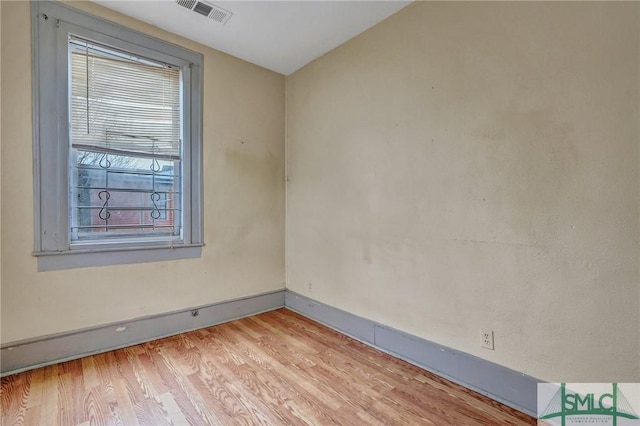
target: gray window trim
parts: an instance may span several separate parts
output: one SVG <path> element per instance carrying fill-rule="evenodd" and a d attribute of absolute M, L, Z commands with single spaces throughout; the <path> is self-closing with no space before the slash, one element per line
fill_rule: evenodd
<path fill-rule="evenodd" d="M 203 59 L 202 55 L 85 13 L 56 2 L 38 1 L 31 3 L 32 25 L 33 100 L 34 204 L 34 256 L 38 257 L 38 271 L 200 257 L 203 242 L 202 189 L 202 115 Z M 118 243 L 92 244 L 89 249 L 71 249 L 68 213 L 69 209 L 68 188 L 68 158 L 69 146 L 67 37 L 70 32 L 157 60 L 182 67 L 185 87 L 183 103 L 185 109 L 183 169 L 184 214 L 182 239 L 178 242 Z"/>

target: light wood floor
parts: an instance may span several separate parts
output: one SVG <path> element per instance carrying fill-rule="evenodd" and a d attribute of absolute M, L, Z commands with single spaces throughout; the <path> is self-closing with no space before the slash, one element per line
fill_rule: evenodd
<path fill-rule="evenodd" d="M 255 424 L 296 425 L 300 424 L 321 425 L 337 424 L 350 425 L 509 425 L 536 424 L 532 418 L 407 363 L 380 352 L 286 309 L 275 311 L 135 346 L 6 377 L 1 380 L 1 425 L 216 425 Z"/>

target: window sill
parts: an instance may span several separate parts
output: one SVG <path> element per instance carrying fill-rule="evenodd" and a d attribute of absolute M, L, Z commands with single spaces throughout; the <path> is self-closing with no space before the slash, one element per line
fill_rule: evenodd
<path fill-rule="evenodd" d="M 72 250 L 60 252 L 35 252 L 32 254 L 38 258 L 38 272 L 91 267 L 152 262 L 196 258 L 201 257 L 201 249 L 204 244 L 191 244 L 189 245 L 176 245 L 137 247 Z"/>

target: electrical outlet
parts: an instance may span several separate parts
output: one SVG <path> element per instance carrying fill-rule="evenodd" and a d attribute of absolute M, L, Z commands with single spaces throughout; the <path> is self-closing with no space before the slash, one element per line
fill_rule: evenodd
<path fill-rule="evenodd" d="M 480 331 L 481 333 L 481 345 L 482 347 L 487 349 L 494 350 L 494 334 L 493 330 L 483 328 L 482 327 Z"/>

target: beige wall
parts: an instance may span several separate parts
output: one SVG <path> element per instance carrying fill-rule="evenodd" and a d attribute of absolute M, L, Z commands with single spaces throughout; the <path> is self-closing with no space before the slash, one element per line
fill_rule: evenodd
<path fill-rule="evenodd" d="M 31 69 L 30 11 L 28 2 L 2 2 L 2 117 L 2 222 L 1 321 L 2 343 L 175 310 L 284 288 L 284 77 L 92 4 L 73 2 L 73 6 L 204 54 L 204 192 L 205 246 L 199 259 L 37 273 L 36 259 L 30 255 L 33 249 L 33 217 Z"/>
<path fill-rule="evenodd" d="M 639 178 L 639 5 L 635 3 L 424 3 L 414 4 L 287 78 L 287 234 L 287 288 L 328 304 L 548 381 L 640 381 Z M 479 327 L 495 329 L 495 352 L 480 348 Z"/>
<path fill-rule="evenodd" d="M 288 140 L 288 288 L 317 300 L 547 380 L 562 381 L 640 381 L 640 187 L 639 4 L 569 3 L 420 3 L 412 6 L 287 78 Z M 284 288 L 283 196 L 284 77 L 94 5 L 74 2 L 74 6 L 205 54 L 204 167 L 206 245 L 201 259 L 37 273 L 33 249 L 31 97 L 29 5 L 25 2 L 2 2 L 0 7 L 1 45 L 0 179 L 3 183 L 0 214 L 2 265 L 0 276 L 1 342 L 8 342 L 153 314 Z M 479 348 L 480 326 L 495 329 L 496 351 Z"/>

